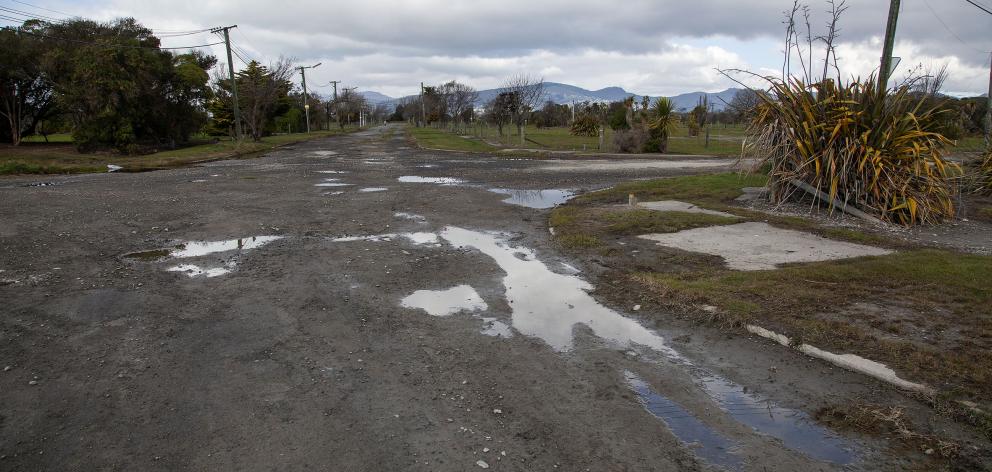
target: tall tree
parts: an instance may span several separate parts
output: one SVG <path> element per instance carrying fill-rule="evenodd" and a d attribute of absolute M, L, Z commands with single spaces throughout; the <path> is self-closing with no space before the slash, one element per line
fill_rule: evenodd
<path fill-rule="evenodd" d="M 41 120 L 48 118 L 55 110 L 55 96 L 52 84 L 46 74 L 41 60 L 48 45 L 40 31 L 44 27 L 36 20 L 31 20 L 18 29 L 6 28 L 0 31 L 0 114 L 5 120 L 7 125 L 0 134 L 0 138 L 8 140 L 15 145 L 19 145 L 23 136 L 31 134 Z"/>
<path fill-rule="evenodd" d="M 292 73 L 292 64 L 287 60 L 281 59 L 269 67 L 264 66 L 255 61 L 251 61 L 245 69 L 236 73 L 236 77 L 242 118 L 253 141 L 260 141 L 275 117 L 285 112 L 289 107 L 289 99 L 288 94 L 292 87 L 289 79 Z"/>

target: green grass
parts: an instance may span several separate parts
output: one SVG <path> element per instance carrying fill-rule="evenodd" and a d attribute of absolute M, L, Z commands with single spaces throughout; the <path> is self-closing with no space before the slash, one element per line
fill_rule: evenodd
<path fill-rule="evenodd" d="M 823 225 L 808 218 L 769 214 L 732 205 L 742 187 L 764 185 L 765 176 L 727 173 L 630 182 L 581 196 L 553 210 L 547 223 L 555 229 L 555 240 L 565 249 L 591 257 L 610 268 L 615 280 L 629 292 L 664 306 L 660 313 L 681 312 L 704 321 L 718 321 L 728 326 L 753 323 L 837 353 L 853 353 L 887 364 L 908 380 L 927 383 L 953 398 L 976 400 L 987 408 L 992 404 L 992 303 L 992 257 L 925 248 L 877 233 Z M 727 269 L 721 257 L 658 246 L 632 236 L 733 223 L 742 221 L 764 221 L 774 226 L 816 233 L 824 237 L 898 249 L 890 255 L 788 265 L 776 270 L 736 271 Z M 631 192 L 641 201 L 678 200 L 734 214 L 735 218 L 690 213 L 656 212 L 624 206 Z M 718 307 L 717 316 L 698 308 L 708 304 Z"/>
<path fill-rule="evenodd" d="M 505 147 L 554 151 L 576 151 L 599 152 L 599 136 L 573 136 L 568 127 L 539 128 L 533 125 L 527 125 L 524 132 L 526 142 L 522 143 L 515 126 L 505 126 L 502 138 L 495 127 L 469 129 L 465 134 L 477 136 Z M 679 128 L 669 143 L 669 154 L 711 155 L 733 157 L 739 156 L 744 128 L 739 125 L 714 125 L 711 129 L 711 138 L 708 147 L 704 136 L 688 137 L 688 131 L 684 128 Z M 607 127 L 604 131 L 605 152 L 613 152 L 613 130 Z"/>
<path fill-rule="evenodd" d="M 490 152 L 495 151 L 495 148 L 480 140 L 476 139 L 468 139 L 454 133 L 437 129 L 424 127 L 408 127 L 408 132 L 416 141 L 418 145 L 425 148 L 472 152 Z"/>
<path fill-rule="evenodd" d="M 59 133 L 48 135 L 48 143 L 73 143 L 72 135 L 69 133 Z M 22 142 L 27 143 L 45 143 L 46 141 L 44 137 L 39 135 L 32 135 L 22 139 Z"/>
<path fill-rule="evenodd" d="M 633 278 L 686 304 L 708 304 L 717 306 L 728 320 L 737 323 L 751 322 L 825 349 L 858 354 L 889 365 L 906 378 L 925 381 L 936 387 L 954 385 L 966 394 L 987 402 L 992 400 L 992 319 L 987 310 L 992 300 L 992 257 L 929 249 L 919 249 L 882 256 L 792 265 L 775 270 L 755 271 L 714 270 L 682 273 L 638 273 Z M 845 319 L 840 308 L 855 301 L 890 304 L 900 307 L 897 315 L 866 316 L 862 319 Z M 948 329 L 960 334 L 946 337 L 940 334 Z M 921 328 L 930 335 L 918 335 Z"/>
<path fill-rule="evenodd" d="M 632 193 L 641 201 L 653 201 L 670 199 L 685 201 L 719 210 L 726 206 L 726 203 L 741 195 L 741 187 L 760 187 L 766 185 L 767 176 L 753 174 L 743 175 L 732 173 L 723 173 L 685 177 L 627 182 L 610 188 L 576 197 L 575 201 L 581 203 L 619 203 L 628 201 L 628 195 Z"/>
<path fill-rule="evenodd" d="M 986 149 L 983 136 L 970 136 L 961 138 L 956 141 L 955 146 L 951 148 L 951 152 L 981 152 Z"/>
<path fill-rule="evenodd" d="M 52 143 L 25 142 L 16 147 L 7 145 L 0 146 L 0 174 L 52 174 L 106 172 L 108 164 L 123 166 L 125 171 L 139 171 L 175 167 L 212 160 L 250 156 L 279 146 L 307 140 L 337 135 L 358 129 L 350 128 L 346 130 L 317 131 L 310 134 L 303 133 L 269 136 L 256 143 L 250 140 L 239 143 L 230 139 L 224 139 L 216 143 L 198 145 L 137 156 L 125 156 L 109 152 L 80 153 L 69 143 L 64 142 Z"/>

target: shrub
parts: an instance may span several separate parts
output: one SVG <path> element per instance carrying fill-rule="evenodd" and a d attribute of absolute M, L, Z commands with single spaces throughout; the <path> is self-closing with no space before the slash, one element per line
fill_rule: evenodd
<path fill-rule="evenodd" d="M 866 82 L 855 80 L 845 84 L 829 79 L 809 85 L 796 78 L 785 82 L 770 79 L 771 94 L 762 96 L 762 102 L 750 127 L 742 158 L 754 158 L 757 168 L 766 163 L 772 164 L 769 183 L 774 198 L 780 200 L 795 192 L 794 180 L 805 183 L 829 196 L 827 203 L 832 209 L 835 201 L 854 206 L 883 220 L 903 224 L 935 223 L 954 215 L 951 178 L 958 170 L 956 165 L 943 159 L 949 140 L 935 130 L 940 124 L 941 109 L 926 104 L 933 98 L 913 93 L 906 85 L 890 91 L 878 91 L 875 77 L 870 77 Z"/>
<path fill-rule="evenodd" d="M 584 113 L 578 117 L 572 125 L 570 131 L 572 135 L 579 136 L 597 137 L 599 133 L 599 122 L 595 117 L 588 113 Z"/>
<path fill-rule="evenodd" d="M 619 130 L 614 133 L 613 137 L 614 147 L 618 152 L 627 153 L 632 153 L 643 152 L 645 145 L 649 138 L 649 133 L 642 127 L 636 126 L 627 130 Z"/>

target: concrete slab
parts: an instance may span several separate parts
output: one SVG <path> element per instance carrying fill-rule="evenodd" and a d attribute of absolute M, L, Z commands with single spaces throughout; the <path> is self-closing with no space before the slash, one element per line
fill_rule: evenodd
<path fill-rule="evenodd" d="M 734 217 L 735 215 L 723 212 L 701 208 L 693 204 L 674 200 L 665 200 L 662 201 L 639 202 L 636 207 L 663 212 L 669 212 L 674 211 L 679 212 L 707 214 L 717 216 Z"/>
<path fill-rule="evenodd" d="M 775 269 L 779 263 L 811 262 L 838 259 L 889 254 L 891 250 L 827 239 L 808 233 L 777 228 L 762 222 L 747 222 L 731 225 L 698 228 L 674 233 L 641 235 L 641 238 L 655 241 L 662 245 L 690 251 L 722 256 L 730 268 L 737 270 L 762 270 Z"/>

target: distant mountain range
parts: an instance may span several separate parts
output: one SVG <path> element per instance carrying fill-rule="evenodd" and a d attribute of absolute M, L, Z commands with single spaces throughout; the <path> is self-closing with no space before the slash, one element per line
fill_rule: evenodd
<path fill-rule="evenodd" d="M 558 104 L 568 104 L 586 102 L 606 103 L 623 100 L 634 95 L 636 100 L 640 100 L 642 95 L 631 93 L 619 87 L 609 87 L 597 90 L 589 90 L 571 85 L 552 82 L 545 82 L 544 87 L 545 99 L 550 100 Z M 714 93 L 696 92 L 685 93 L 671 97 L 677 110 L 689 110 L 696 106 L 700 98 L 705 94 L 713 111 L 722 111 L 740 88 L 729 88 L 723 91 Z M 371 103 L 376 104 L 382 103 L 393 106 L 408 97 L 393 98 L 374 91 L 359 92 Z M 475 105 L 480 107 L 498 94 L 498 89 L 479 90 L 479 98 Z M 649 97 L 653 100 L 658 97 Z"/>

